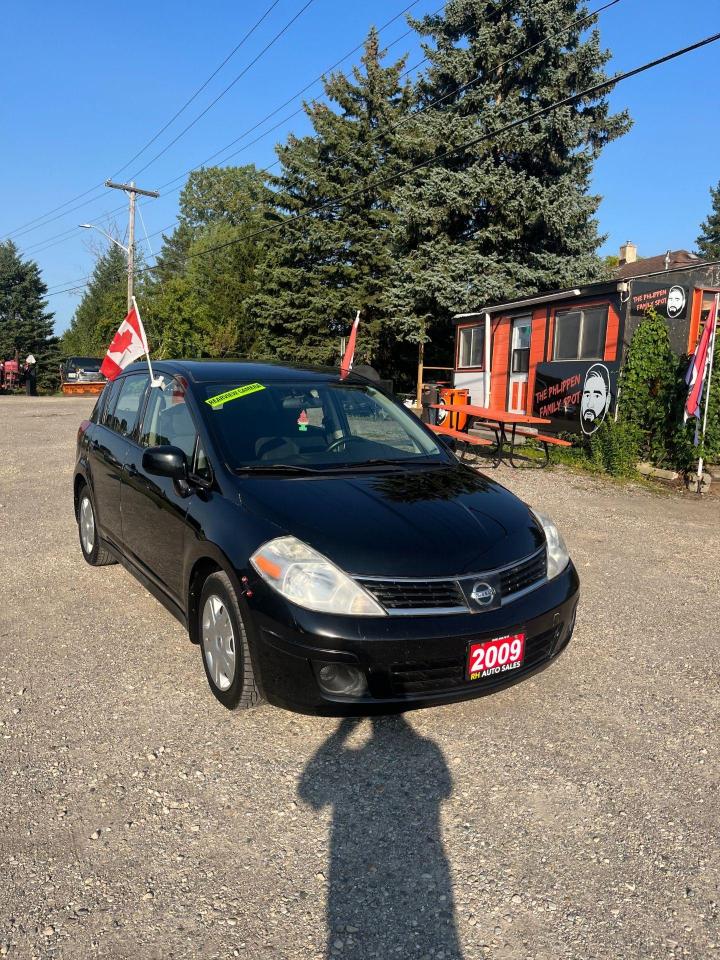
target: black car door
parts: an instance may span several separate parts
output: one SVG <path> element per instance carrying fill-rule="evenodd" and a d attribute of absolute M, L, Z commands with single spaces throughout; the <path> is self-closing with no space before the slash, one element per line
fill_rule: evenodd
<path fill-rule="evenodd" d="M 148 379 L 145 374 L 134 374 L 118 379 L 112 386 L 100 422 L 93 427 L 89 447 L 92 482 L 98 524 L 105 539 L 117 546 L 122 544 L 121 525 L 121 483 L 122 471 L 129 447 L 128 435 L 135 428 Z"/>
<path fill-rule="evenodd" d="M 151 389 L 137 443 L 133 443 L 126 457 L 122 486 L 122 527 L 125 550 L 132 560 L 166 592 L 183 606 L 182 591 L 183 557 L 186 516 L 194 495 L 192 486 L 189 492 L 180 490 L 172 479 L 149 475 L 142 467 L 142 454 L 149 446 L 174 445 L 184 451 L 191 468 L 198 436 L 185 399 L 185 389 L 179 381 L 170 378 L 162 386 Z"/>

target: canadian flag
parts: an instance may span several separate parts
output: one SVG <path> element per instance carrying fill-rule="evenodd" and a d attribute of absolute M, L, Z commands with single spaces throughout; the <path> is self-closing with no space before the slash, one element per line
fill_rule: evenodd
<path fill-rule="evenodd" d="M 345 379 L 351 370 L 353 365 L 357 333 L 360 320 L 360 312 L 358 309 L 356 317 L 353 323 L 340 370 L 341 374 L 341 379 Z"/>
<path fill-rule="evenodd" d="M 99 371 L 109 380 L 115 379 L 125 367 L 134 362 L 142 356 L 148 354 L 147 341 L 144 328 L 135 302 L 133 297 L 133 306 L 121 324 L 110 345 Z"/>

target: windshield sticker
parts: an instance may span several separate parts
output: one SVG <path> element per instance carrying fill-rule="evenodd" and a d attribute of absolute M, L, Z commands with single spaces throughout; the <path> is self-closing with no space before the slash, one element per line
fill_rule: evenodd
<path fill-rule="evenodd" d="M 305 409 L 303 409 L 297 421 L 300 432 L 306 432 L 308 428 L 309 419 L 307 413 Z"/>
<path fill-rule="evenodd" d="M 206 400 L 205 402 L 214 409 L 220 408 L 226 403 L 266 389 L 265 386 L 259 383 L 253 383 L 241 386 Z"/>

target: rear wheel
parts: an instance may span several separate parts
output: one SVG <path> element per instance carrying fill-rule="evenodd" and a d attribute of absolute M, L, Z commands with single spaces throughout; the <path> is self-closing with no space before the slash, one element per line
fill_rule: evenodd
<path fill-rule="evenodd" d="M 115 557 L 102 545 L 96 523 L 94 503 L 89 489 L 86 485 L 81 488 L 78 509 L 78 527 L 80 543 L 84 558 L 90 565 L 101 566 L 116 563 Z"/>
<path fill-rule="evenodd" d="M 232 584 L 225 573 L 218 572 L 210 575 L 205 582 L 200 598 L 198 631 L 204 668 L 211 689 L 215 697 L 229 709 L 247 709 L 257 704 L 261 699 L 250 656 L 246 630 Z"/>

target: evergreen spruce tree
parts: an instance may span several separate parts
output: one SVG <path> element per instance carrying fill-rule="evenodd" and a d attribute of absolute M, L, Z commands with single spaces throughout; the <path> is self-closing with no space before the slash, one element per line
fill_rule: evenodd
<path fill-rule="evenodd" d="M 278 149 L 283 172 L 275 181 L 277 207 L 284 216 L 304 215 L 299 220 L 275 232 L 268 241 L 268 256 L 260 271 L 261 292 L 253 306 L 259 329 L 258 352 L 267 357 L 335 364 L 341 336 L 347 333 L 358 309 L 364 315 L 355 359 L 374 362 L 387 371 L 391 332 L 387 324 L 386 288 L 395 266 L 391 232 L 394 215 L 394 183 L 358 189 L 368 177 L 380 181 L 402 167 L 394 125 L 409 112 L 412 88 L 401 81 L 405 58 L 385 67 L 376 29 L 370 31 L 360 66 L 348 77 L 335 73 L 325 84 L 325 93 L 331 104 L 313 103 L 304 107 L 313 127 L 313 135 L 291 139 Z"/>
<path fill-rule="evenodd" d="M 604 79 L 608 54 L 601 49 L 597 30 L 583 36 L 588 24 L 565 31 L 522 56 L 520 51 L 560 33 L 561 27 L 587 14 L 587 8 L 576 0 L 449 0 L 443 12 L 415 22 L 431 64 L 420 81 L 419 97 L 422 108 L 406 137 L 418 162 L 436 156 L 438 161 L 407 178 L 399 192 L 403 234 L 397 245 L 405 249 L 391 293 L 395 312 L 408 338 L 421 339 L 439 321 L 436 342 L 450 341 L 446 323 L 454 312 L 476 309 L 482 305 L 590 281 L 605 275 L 596 251 L 600 242 L 595 216 L 600 198 L 588 194 L 593 164 L 604 146 L 630 128 L 626 113 L 611 115 L 606 99 L 597 96 L 557 110 L 528 124 L 495 136 L 500 128 Z M 489 138 L 465 149 L 462 143 L 485 135 Z"/>
<path fill-rule="evenodd" d="M 127 310 L 127 263 L 125 253 L 117 246 L 111 243 L 107 249 L 97 260 L 90 280 L 68 328 L 62 336 L 61 343 L 65 356 L 103 356 Z"/>
<path fill-rule="evenodd" d="M 36 357 L 38 382 L 39 386 L 44 386 L 55 377 L 57 341 L 53 334 L 53 314 L 47 310 L 47 287 L 41 277 L 38 265 L 33 261 L 22 259 L 16 246 L 10 240 L 0 244 L 0 359 L 13 359 L 17 355 L 22 363 L 29 353 Z"/>
<path fill-rule="evenodd" d="M 710 189 L 712 209 L 706 220 L 701 225 L 701 234 L 697 239 L 698 253 L 707 260 L 720 260 L 720 181 L 716 187 Z"/>

